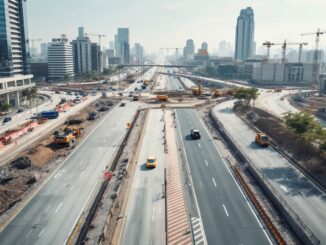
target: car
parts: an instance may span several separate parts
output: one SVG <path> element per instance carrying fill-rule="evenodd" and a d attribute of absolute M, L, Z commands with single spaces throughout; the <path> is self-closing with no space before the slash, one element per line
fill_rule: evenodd
<path fill-rule="evenodd" d="M 104 111 L 108 111 L 109 109 L 109 107 L 105 106 L 101 106 L 103 107 L 100 107 L 99 111 L 104 112 Z"/>
<path fill-rule="evenodd" d="M 146 167 L 149 168 L 155 168 L 157 165 L 157 161 L 156 156 L 152 155 L 149 155 L 147 158 L 146 163 Z"/>
<path fill-rule="evenodd" d="M 5 124 L 11 121 L 13 119 L 10 117 L 5 117 L 3 120 L 2 124 Z"/>
<path fill-rule="evenodd" d="M 191 129 L 191 138 L 194 139 L 200 139 L 201 137 L 199 130 L 195 129 Z"/>
<path fill-rule="evenodd" d="M 17 113 L 20 113 L 24 111 L 24 109 L 23 108 L 19 108 L 17 111 Z"/>
<path fill-rule="evenodd" d="M 99 116 L 97 112 L 90 112 L 88 118 L 88 120 L 94 120 L 99 117 Z"/>
<path fill-rule="evenodd" d="M 124 107 L 126 104 L 127 103 L 123 102 L 120 104 L 120 107 Z"/>

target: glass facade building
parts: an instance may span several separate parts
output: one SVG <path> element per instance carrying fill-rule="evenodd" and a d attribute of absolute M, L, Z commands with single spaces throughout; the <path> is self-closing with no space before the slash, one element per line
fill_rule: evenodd
<path fill-rule="evenodd" d="M 26 13 L 26 0 L 0 0 L 0 77 L 8 77 L 16 75 L 22 75 L 30 74 L 30 58 L 28 40 L 27 18 Z"/>

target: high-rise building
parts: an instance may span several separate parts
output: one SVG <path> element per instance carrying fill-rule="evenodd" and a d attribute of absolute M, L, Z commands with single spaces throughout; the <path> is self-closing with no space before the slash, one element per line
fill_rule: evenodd
<path fill-rule="evenodd" d="M 75 74 L 80 75 L 86 75 L 91 73 L 92 67 L 91 47 L 91 43 L 89 37 L 85 36 L 83 27 L 79 27 L 78 32 L 78 37 L 72 42 L 74 59 L 74 70 Z"/>
<path fill-rule="evenodd" d="M 91 43 L 91 59 L 92 71 L 99 73 L 101 73 L 103 71 L 102 54 L 99 44 L 95 43 Z"/>
<path fill-rule="evenodd" d="M 109 44 L 109 49 L 113 49 L 114 51 L 115 47 L 115 42 L 114 41 L 110 41 Z"/>
<path fill-rule="evenodd" d="M 140 43 L 135 43 L 134 46 L 134 51 L 136 60 L 136 64 L 141 64 L 143 57 L 144 54 L 142 53 L 144 52 L 143 47 Z"/>
<path fill-rule="evenodd" d="M 239 16 L 237 20 L 236 32 L 235 49 L 235 59 L 238 60 L 245 60 L 249 57 L 253 55 L 254 55 L 254 25 L 255 27 L 254 18 L 254 13 L 252 8 L 250 7 L 245 8 L 247 9 L 242 9 Z"/>
<path fill-rule="evenodd" d="M 127 28 L 118 28 L 117 41 L 117 51 L 116 56 L 121 58 L 123 64 L 128 64 L 130 61 L 130 53 L 129 34 L 129 29 Z"/>
<path fill-rule="evenodd" d="M 188 39 L 186 42 L 186 45 L 183 50 L 184 58 L 187 60 L 193 60 L 194 58 L 195 49 L 194 42 L 192 39 Z"/>
<path fill-rule="evenodd" d="M 42 59 L 47 60 L 47 55 L 48 47 L 47 43 L 41 43 L 40 47 L 41 51 L 41 55 Z"/>
<path fill-rule="evenodd" d="M 60 37 L 62 38 L 54 38 L 48 47 L 48 62 L 49 76 L 49 80 L 60 80 L 72 78 L 74 74 L 73 51 L 72 46 L 68 41 L 65 34 Z"/>
<path fill-rule="evenodd" d="M 224 40 L 220 42 L 219 43 L 218 55 L 221 57 L 228 57 L 232 56 L 232 51 L 231 44 L 228 42 Z"/>
<path fill-rule="evenodd" d="M 34 85 L 31 81 L 32 76 L 30 73 L 30 54 L 28 42 L 27 17 L 26 19 L 27 11 L 26 0 L 18 0 L 14 1 L 10 0 L 0 0 L 0 104 L 5 103 L 11 104 L 13 106 L 20 106 L 20 92 L 25 89 Z"/>
<path fill-rule="evenodd" d="M 201 49 L 207 50 L 208 52 L 208 46 L 207 42 L 203 42 L 201 46 Z"/>

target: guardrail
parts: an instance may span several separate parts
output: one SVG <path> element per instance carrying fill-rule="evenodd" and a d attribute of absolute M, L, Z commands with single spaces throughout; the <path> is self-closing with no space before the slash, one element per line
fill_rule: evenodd
<path fill-rule="evenodd" d="M 277 208 L 294 231 L 299 238 L 306 244 L 316 245 L 320 244 L 320 241 L 313 233 L 304 223 L 300 218 L 281 195 L 274 187 L 260 170 L 254 165 L 249 157 L 244 155 L 239 149 L 240 149 L 235 142 L 237 142 L 228 133 L 225 129 L 223 125 L 214 114 L 211 109 L 209 116 L 210 116 L 219 132 L 234 153 L 235 157 L 243 163 L 243 166 L 246 166 L 250 172 L 260 185 L 263 189 L 267 195 Z"/>
<path fill-rule="evenodd" d="M 88 230 L 90 229 L 91 223 L 96 213 L 96 211 L 99 205 L 105 191 L 109 183 L 110 179 L 105 179 L 102 183 L 100 189 L 95 198 L 93 203 L 92 204 L 89 212 L 84 222 L 77 238 L 75 244 L 80 245 L 82 245 L 87 235 Z M 110 168 L 109 169 L 109 170 L 112 174 L 114 172 L 128 140 L 130 134 L 133 128 L 141 110 L 140 108 L 136 113 L 131 124 L 131 125 L 123 139 L 120 145 Z"/>

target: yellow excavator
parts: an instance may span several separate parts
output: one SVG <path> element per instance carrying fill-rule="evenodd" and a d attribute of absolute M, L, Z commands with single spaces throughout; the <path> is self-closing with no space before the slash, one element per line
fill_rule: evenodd
<path fill-rule="evenodd" d="M 54 143 L 60 145 L 72 146 L 76 141 L 76 137 L 77 139 L 81 134 L 81 128 L 78 126 L 69 126 L 64 129 L 65 130 L 60 131 L 56 131 L 54 135 Z"/>

